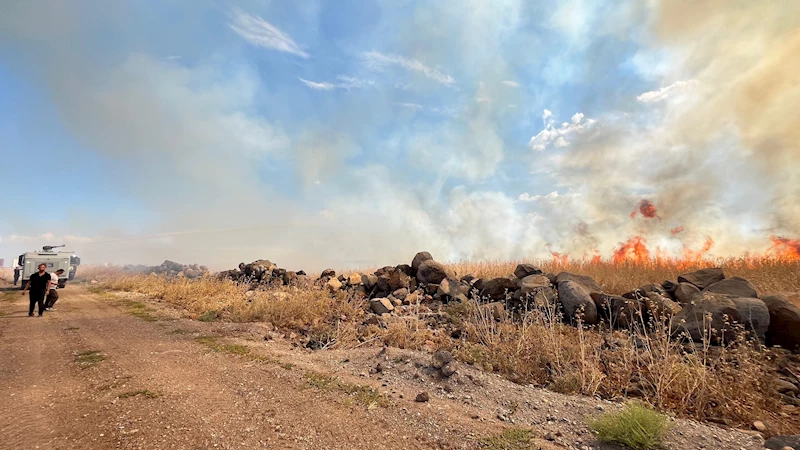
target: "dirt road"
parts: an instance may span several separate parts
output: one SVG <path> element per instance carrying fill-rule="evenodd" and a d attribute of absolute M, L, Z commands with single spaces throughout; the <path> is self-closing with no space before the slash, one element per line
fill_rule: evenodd
<path fill-rule="evenodd" d="M 278 341 L 265 342 L 259 324 L 208 324 L 179 318 L 175 310 L 89 292 L 78 285 L 63 290 L 56 310 L 40 318 L 27 316 L 27 298 L 7 287 L 0 294 L 0 449 L 360 449 L 485 448 L 488 438 L 510 427 L 540 423 L 529 448 L 599 448 L 581 422 L 583 413 L 595 411 L 597 400 L 571 398 L 518 386 L 480 374 L 464 376 L 461 386 L 472 386 L 471 391 L 424 379 L 418 374 L 424 364 L 399 351 L 384 359 L 385 373 L 374 373 L 376 349 L 347 353 L 306 351 Z M 743 434 L 693 425 L 682 429 L 680 436 L 707 441 L 706 448 L 758 448 L 758 442 Z M 503 398 L 511 398 L 518 418 L 498 420 L 496 410 Z M 420 403 L 413 400 L 422 387 L 431 391 L 431 402 Z M 547 429 L 556 430 L 557 441 L 544 439 Z M 549 421 L 553 411 L 565 418 Z M 567 416 L 561 404 L 572 412 Z"/>

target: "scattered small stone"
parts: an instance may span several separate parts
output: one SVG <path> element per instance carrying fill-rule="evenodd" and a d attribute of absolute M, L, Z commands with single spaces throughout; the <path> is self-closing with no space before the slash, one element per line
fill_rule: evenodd
<path fill-rule="evenodd" d="M 443 376 L 448 377 L 452 376 L 456 371 L 456 366 L 455 362 L 451 361 L 443 366 L 441 369 L 441 372 Z"/>
<path fill-rule="evenodd" d="M 758 431 L 763 433 L 764 432 L 768 429 L 767 428 L 765 424 L 761 421 L 758 420 L 753 423 L 753 428 Z"/>
<path fill-rule="evenodd" d="M 551 432 L 549 432 L 545 435 L 545 439 L 549 441 L 555 441 L 556 439 L 555 435 Z"/>
<path fill-rule="evenodd" d="M 451 362 L 453 358 L 452 354 L 446 350 L 439 350 L 435 352 L 432 358 L 432 366 L 437 369 L 441 369 L 447 364 Z"/>
<path fill-rule="evenodd" d="M 419 393 L 418 393 L 415 399 L 416 402 L 420 402 L 420 403 L 424 402 L 428 402 L 430 398 L 428 392 L 424 391 Z"/>

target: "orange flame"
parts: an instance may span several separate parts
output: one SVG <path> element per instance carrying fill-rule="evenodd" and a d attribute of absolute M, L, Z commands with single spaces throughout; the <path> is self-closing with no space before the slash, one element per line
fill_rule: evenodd
<path fill-rule="evenodd" d="M 626 242 L 620 243 L 620 247 L 614 251 L 613 260 L 616 263 L 621 263 L 626 261 L 630 261 L 638 263 L 647 261 L 650 257 L 650 253 L 646 246 L 646 240 L 640 236 L 634 236 L 629 238 Z"/>
<path fill-rule="evenodd" d="M 768 254 L 774 254 L 779 258 L 791 260 L 791 261 L 800 260 L 800 239 L 792 239 L 776 236 L 769 236 L 773 244 L 767 251 Z"/>
<path fill-rule="evenodd" d="M 569 255 L 566 253 L 561 253 L 553 251 L 549 243 L 545 245 L 548 250 L 553 258 L 553 262 L 556 264 L 567 265 L 568 263 L 568 259 Z"/>
<path fill-rule="evenodd" d="M 636 209 L 629 215 L 633 218 L 636 216 L 637 212 L 641 214 L 643 217 L 651 219 L 654 218 L 658 218 L 657 211 L 653 203 L 646 199 L 642 199 L 639 203 Z"/>
<path fill-rule="evenodd" d="M 684 227 L 681 225 L 670 230 L 671 234 L 674 235 L 675 235 L 684 231 Z"/>

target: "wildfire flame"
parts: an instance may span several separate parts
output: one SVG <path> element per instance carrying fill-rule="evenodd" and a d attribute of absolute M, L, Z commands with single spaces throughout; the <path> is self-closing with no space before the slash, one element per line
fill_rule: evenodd
<path fill-rule="evenodd" d="M 768 254 L 773 254 L 780 258 L 794 261 L 796 260 L 800 260 L 800 239 L 792 239 L 776 236 L 770 236 L 773 245 L 767 251 Z"/>
<path fill-rule="evenodd" d="M 643 217 L 651 219 L 654 218 L 658 218 L 656 207 L 653 204 L 653 203 L 646 199 L 642 199 L 639 203 L 637 207 L 630 215 L 631 219 L 636 216 L 637 212 L 641 214 Z"/>
<path fill-rule="evenodd" d="M 616 263 L 621 263 L 627 261 L 636 262 L 638 263 L 647 261 L 650 257 L 650 253 L 646 246 L 646 240 L 640 236 L 634 236 L 629 238 L 626 242 L 620 243 L 620 247 L 614 251 L 613 260 Z"/>
<path fill-rule="evenodd" d="M 681 225 L 670 230 L 671 234 L 674 235 L 675 235 L 684 231 L 684 227 Z"/>

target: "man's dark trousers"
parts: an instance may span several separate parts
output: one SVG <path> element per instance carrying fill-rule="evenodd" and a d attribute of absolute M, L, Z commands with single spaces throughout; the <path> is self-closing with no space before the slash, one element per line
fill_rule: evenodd
<path fill-rule="evenodd" d="M 29 307 L 29 316 L 33 314 L 35 305 L 38 304 L 38 313 L 40 316 L 43 315 L 44 309 L 44 305 L 45 291 L 38 291 L 30 290 L 29 293 L 30 304 Z"/>

